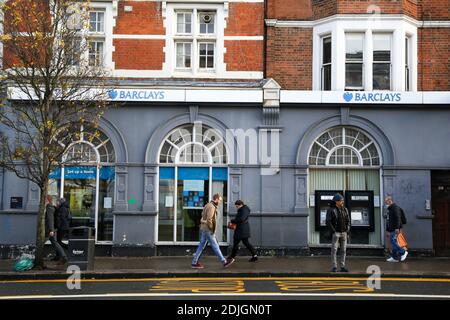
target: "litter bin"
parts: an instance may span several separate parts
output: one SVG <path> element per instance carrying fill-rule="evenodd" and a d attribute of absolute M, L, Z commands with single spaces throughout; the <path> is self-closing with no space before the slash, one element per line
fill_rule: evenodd
<path fill-rule="evenodd" d="M 79 266 L 80 270 L 85 271 L 94 269 L 95 246 L 95 229 L 90 227 L 80 226 L 82 227 L 78 227 L 70 228 L 69 233 L 69 239 L 68 250 L 69 248 L 68 263 L 70 265 L 75 265 Z"/>

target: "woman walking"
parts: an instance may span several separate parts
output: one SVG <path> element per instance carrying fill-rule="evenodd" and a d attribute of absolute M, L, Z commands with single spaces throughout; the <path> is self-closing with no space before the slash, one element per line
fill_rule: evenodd
<path fill-rule="evenodd" d="M 246 206 L 242 200 L 238 200 L 234 203 L 237 209 L 237 214 L 235 218 L 230 222 L 237 225 L 234 233 L 233 241 L 234 239 L 233 247 L 232 251 L 228 259 L 234 259 L 239 249 L 239 244 L 241 240 L 250 252 L 252 256 L 249 262 L 256 262 L 258 259 L 255 250 L 248 240 L 250 237 L 250 228 L 248 220 L 250 214 L 250 210 L 248 206 Z"/>

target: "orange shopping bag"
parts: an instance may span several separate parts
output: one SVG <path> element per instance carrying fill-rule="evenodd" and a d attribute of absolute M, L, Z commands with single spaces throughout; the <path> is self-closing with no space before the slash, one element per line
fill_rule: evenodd
<path fill-rule="evenodd" d="M 402 248 L 407 248 L 407 242 L 402 231 L 401 230 L 397 237 L 397 241 L 399 246 Z"/>

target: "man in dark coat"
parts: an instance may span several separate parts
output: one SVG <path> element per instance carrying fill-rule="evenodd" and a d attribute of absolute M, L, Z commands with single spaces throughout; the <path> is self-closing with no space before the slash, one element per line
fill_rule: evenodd
<path fill-rule="evenodd" d="M 340 272 L 349 272 L 345 265 L 346 254 L 347 238 L 350 231 L 351 223 L 349 214 L 347 208 L 344 207 L 344 199 L 342 195 L 336 194 L 333 198 L 329 208 L 327 212 L 326 221 L 327 225 L 330 230 L 332 234 L 331 259 L 332 259 L 332 272 L 337 272 L 337 252 L 338 244 L 340 247 Z"/>
<path fill-rule="evenodd" d="M 401 217 L 402 213 L 402 209 L 396 204 L 394 202 L 391 196 L 387 196 L 385 199 L 385 203 L 388 207 L 387 225 L 386 228 L 389 235 L 391 244 L 392 252 L 391 257 L 386 260 L 389 262 L 393 262 L 404 261 L 409 253 L 406 250 L 399 246 L 397 238 L 401 231 L 402 227 L 402 221 Z"/>
<path fill-rule="evenodd" d="M 63 244 L 63 240 L 66 236 L 70 228 L 71 216 L 70 210 L 68 206 L 65 198 L 61 198 L 58 202 L 58 207 L 56 212 L 57 216 L 57 230 L 58 228 L 57 236 L 57 240 L 58 242 L 63 248 L 68 249 L 68 245 L 64 243 Z"/>
<path fill-rule="evenodd" d="M 46 226 L 46 235 L 49 239 L 56 252 L 56 257 L 54 258 L 62 263 L 64 263 L 68 260 L 63 248 L 60 245 L 55 238 L 57 231 L 55 227 L 55 220 L 56 208 L 53 204 L 53 198 L 49 194 L 46 198 L 47 205 L 46 206 L 45 222 Z"/>
<path fill-rule="evenodd" d="M 231 220 L 231 223 L 237 224 L 234 233 L 233 241 L 234 240 L 232 251 L 228 259 L 234 259 L 236 256 L 239 249 L 239 244 L 241 240 L 250 252 L 252 256 L 249 262 L 257 262 L 258 258 L 255 250 L 248 240 L 250 237 L 250 227 L 248 221 L 250 213 L 250 210 L 248 206 L 246 206 L 242 200 L 238 200 L 234 203 L 237 209 L 237 214 L 235 218 Z"/>

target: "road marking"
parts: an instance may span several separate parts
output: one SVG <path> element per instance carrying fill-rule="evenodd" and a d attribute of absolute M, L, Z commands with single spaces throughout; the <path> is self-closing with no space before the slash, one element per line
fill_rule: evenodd
<path fill-rule="evenodd" d="M 342 291 L 351 290 L 351 292 L 360 293 L 365 293 L 374 292 L 374 288 L 368 288 L 367 285 L 358 281 L 350 281 L 346 280 L 342 281 L 333 280 L 329 281 L 274 281 L 282 291 L 302 291 L 306 292 L 321 291 L 334 291 L 338 290 Z"/>
<path fill-rule="evenodd" d="M 171 280 L 167 280 L 161 281 L 152 287 L 149 291 L 190 291 L 194 293 L 203 293 L 226 292 L 233 292 L 237 293 L 241 292 L 245 292 L 244 281 L 240 280 L 212 280 L 183 280 L 173 279 Z"/>
<path fill-rule="evenodd" d="M 175 277 L 167 278 L 128 278 L 106 279 L 81 279 L 78 281 L 85 282 L 145 282 L 175 280 L 216 280 L 218 279 L 223 280 L 264 281 L 272 281 L 295 280 L 299 281 L 303 280 L 308 281 L 344 280 L 353 281 L 361 280 L 366 282 L 369 278 L 369 276 L 367 277 L 294 277 L 219 277 L 187 277 L 173 278 Z M 427 282 L 450 283 L 450 278 L 385 278 L 382 277 L 378 278 L 370 278 L 371 281 L 377 280 L 384 281 L 407 282 Z M 0 281 L 0 283 L 62 283 L 67 281 L 67 279 L 46 280 L 42 279 L 38 280 L 6 280 Z"/>
<path fill-rule="evenodd" d="M 450 299 L 450 295 L 427 295 L 405 294 L 380 294 L 336 293 L 271 293 L 262 292 L 258 293 L 247 293 L 221 294 L 217 293 L 205 294 L 170 293 L 163 294 L 161 293 L 126 293 L 104 294 L 91 294 L 69 295 L 28 295 L 6 296 L 0 296 L 0 300 L 29 299 L 53 299 L 84 298 L 111 298 L 140 297 L 196 297 L 201 296 L 224 297 L 229 297 L 244 296 L 248 297 L 252 296 L 281 297 L 285 296 L 298 297 L 318 297 L 351 298 L 359 297 L 362 298 L 368 297 L 369 298 L 407 298 L 430 299 Z"/>

